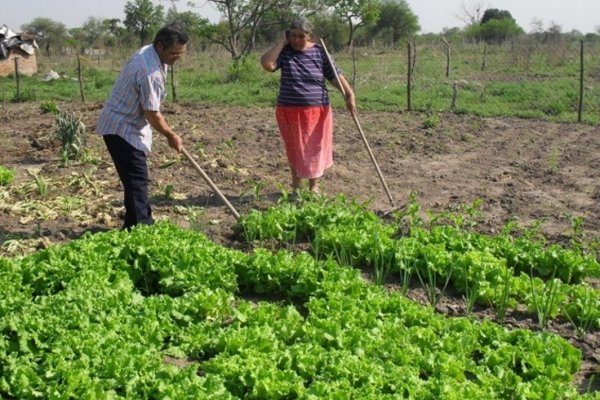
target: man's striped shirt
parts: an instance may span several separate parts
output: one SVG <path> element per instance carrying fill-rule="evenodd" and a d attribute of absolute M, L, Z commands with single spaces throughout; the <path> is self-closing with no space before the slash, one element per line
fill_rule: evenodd
<path fill-rule="evenodd" d="M 335 80 L 335 73 L 321 46 L 314 44 L 313 47 L 303 50 L 296 50 L 288 45 L 283 48 L 277 60 L 277 68 L 281 69 L 280 88 L 277 104 L 280 105 L 303 106 L 314 105 L 329 105 L 328 94 L 326 84 L 326 79 L 331 81 Z"/>
<path fill-rule="evenodd" d="M 110 96 L 104 105 L 97 122 L 97 132 L 102 135 L 113 134 L 119 135 L 138 150 L 150 152 L 152 144 L 152 130 L 144 116 L 144 110 L 153 111 L 159 111 L 166 94 L 165 86 L 167 66 L 161 63 L 159 56 L 152 45 L 146 45 L 134 54 L 123 68 L 113 88 Z"/>

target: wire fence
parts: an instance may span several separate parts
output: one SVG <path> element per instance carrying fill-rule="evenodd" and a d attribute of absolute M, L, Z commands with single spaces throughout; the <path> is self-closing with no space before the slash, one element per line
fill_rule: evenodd
<path fill-rule="evenodd" d="M 366 47 L 332 54 L 346 77 L 353 83 L 360 106 L 367 110 L 472 113 L 482 115 L 498 116 L 502 115 L 570 122 L 600 123 L 600 42 L 561 41 L 546 43 L 528 38 L 499 45 L 490 45 L 440 40 L 421 40 L 395 48 Z M 250 104 L 262 104 L 260 100 L 252 101 L 253 96 L 259 99 L 273 98 L 260 90 L 272 91 L 277 85 L 278 74 L 264 74 L 258 62 L 260 51 L 253 53 L 246 62 L 235 66 L 237 72 L 243 67 L 248 73 L 231 78 L 234 64 L 226 51 L 214 47 L 204 51 L 193 49 L 177 66 L 177 80 L 186 91 L 183 97 L 186 101 L 218 101 L 219 94 L 227 93 L 228 85 L 235 85 L 238 92 L 247 97 Z M 60 95 L 76 101 L 80 96 L 79 89 L 99 92 L 90 99 L 103 99 L 108 93 L 116 75 L 134 49 L 113 49 L 80 56 L 74 53 L 56 57 L 38 56 L 39 76 L 51 70 L 72 81 L 76 80 L 79 66 L 85 84 L 78 87 L 75 81 L 71 92 Z M 15 89 L 14 78 L 0 78 L 4 98 L 15 98 L 9 93 Z M 51 97 L 52 91 L 36 88 L 39 92 Z M 36 85 L 31 82 L 21 86 L 20 90 L 27 90 L 26 85 Z M 210 87 L 214 87 L 214 95 L 209 95 Z M 247 89 L 238 90 L 246 84 Z"/>

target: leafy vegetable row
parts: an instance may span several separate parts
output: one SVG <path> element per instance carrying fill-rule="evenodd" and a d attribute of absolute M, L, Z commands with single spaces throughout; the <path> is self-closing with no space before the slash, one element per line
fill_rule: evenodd
<path fill-rule="evenodd" d="M 244 217 L 239 227 L 249 241 L 273 238 L 283 241 L 309 240 L 314 255 L 320 258 L 332 257 L 343 265 L 373 268 L 376 283 L 381 283 L 390 272 L 398 275 L 405 291 L 413 279 L 418 279 L 425 289 L 431 304 L 436 305 L 450 284 L 466 298 L 467 312 L 477 303 L 493 307 L 502 321 L 508 311 L 523 303 L 537 318 L 544 329 L 549 320 L 560 316 L 571 321 L 580 332 L 600 328 L 600 292 L 583 282 L 584 277 L 600 277 L 600 267 L 594 253 L 585 253 L 576 248 L 567 248 L 557 245 L 547 245 L 526 235 L 515 237 L 508 228 L 502 235 L 493 236 L 481 234 L 465 228 L 463 219 L 460 224 L 432 224 L 427 227 L 414 216 L 414 204 L 409 204 L 413 209 L 400 213 L 394 224 L 385 223 L 364 206 L 340 197 L 334 200 L 309 201 L 298 203 L 283 203 L 264 212 L 255 211 Z M 399 221 L 410 214 L 409 223 L 401 234 Z M 452 221 L 458 221 L 461 217 L 452 216 Z"/>
<path fill-rule="evenodd" d="M 112 232 L 90 235 L 62 247 L 54 247 L 19 259 L 0 259 L 0 333 L 0 398 L 63 398 L 290 399 L 354 398 L 369 399 L 403 398 L 422 399 L 496 399 L 507 398 L 592 399 L 593 395 L 580 395 L 571 381 L 580 364 L 581 353 L 557 335 L 519 330 L 510 331 L 490 322 L 476 322 L 463 318 L 450 319 L 364 281 L 357 270 L 342 267 L 331 261 L 318 261 L 305 253 L 294 255 L 286 250 L 273 253 L 260 249 L 248 254 L 218 246 L 196 233 L 161 224 L 133 229 L 132 233 Z"/>

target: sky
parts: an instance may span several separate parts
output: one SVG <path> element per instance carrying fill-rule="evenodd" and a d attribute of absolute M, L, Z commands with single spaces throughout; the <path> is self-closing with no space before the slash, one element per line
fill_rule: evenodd
<path fill-rule="evenodd" d="M 483 9 L 496 8 L 509 11 L 515 19 L 518 25 L 527 32 L 531 31 L 534 19 L 541 20 L 544 30 L 553 23 L 561 26 L 563 32 L 577 30 L 583 33 L 596 32 L 600 24 L 600 0 L 406 0 L 412 11 L 419 19 L 422 33 L 440 33 L 444 28 L 457 27 L 464 28 L 465 9 L 471 11 L 481 4 Z M 45 17 L 64 24 L 67 28 L 80 27 L 90 16 L 101 19 L 110 18 L 124 19 L 124 7 L 128 0 L 0 0 L 0 26 L 5 24 L 14 31 L 20 32 L 20 26 L 29 22 L 38 17 Z M 213 22 L 218 22 L 219 15 L 215 8 L 206 0 L 195 1 L 197 7 L 191 8 L 185 4 L 189 0 L 175 0 L 179 11 L 191 10 Z M 173 2 L 167 0 L 154 0 L 155 4 L 161 4 L 168 9 Z"/>

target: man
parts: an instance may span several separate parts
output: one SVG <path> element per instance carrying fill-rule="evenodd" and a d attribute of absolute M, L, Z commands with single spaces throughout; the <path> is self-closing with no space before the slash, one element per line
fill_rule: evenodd
<path fill-rule="evenodd" d="M 97 132 L 102 135 L 124 188 L 125 215 L 123 229 L 128 229 L 137 224 L 153 224 L 152 213 L 148 197 L 148 171 L 146 153 L 151 151 L 152 139 L 152 128 L 167 138 L 169 146 L 180 153 L 182 149 L 182 139 L 170 127 L 159 110 L 166 95 L 166 86 L 167 68 L 185 54 L 189 36 L 179 24 L 169 24 L 159 30 L 152 44 L 143 47 L 134 54 L 123 68 L 113 88 L 110 96 L 104 105 L 97 122 Z"/>

